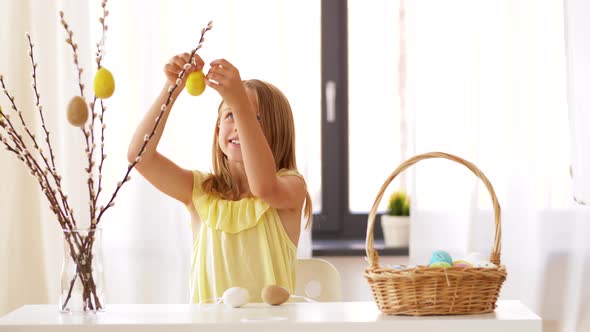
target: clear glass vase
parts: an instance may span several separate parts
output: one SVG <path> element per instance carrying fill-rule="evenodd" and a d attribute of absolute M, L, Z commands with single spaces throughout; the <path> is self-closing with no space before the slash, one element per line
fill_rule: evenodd
<path fill-rule="evenodd" d="M 73 229 L 64 229 L 64 253 L 61 277 L 61 290 L 59 300 L 59 311 L 66 313 L 70 312 L 85 313 L 94 313 L 105 310 L 105 296 L 102 253 L 102 232 L 100 228 L 75 228 Z"/>

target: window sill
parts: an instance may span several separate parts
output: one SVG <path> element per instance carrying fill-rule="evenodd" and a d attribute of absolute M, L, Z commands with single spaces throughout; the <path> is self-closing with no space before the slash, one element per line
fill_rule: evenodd
<path fill-rule="evenodd" d="M 317 239 L 312 241 L 312 257 L 323 256 L 366 256 L 365 241 L 357 239 Z M 409 256 L 409 248 L 385 248 L 383 240 L 375 240 L 374 245 L 380 256 Z"/>

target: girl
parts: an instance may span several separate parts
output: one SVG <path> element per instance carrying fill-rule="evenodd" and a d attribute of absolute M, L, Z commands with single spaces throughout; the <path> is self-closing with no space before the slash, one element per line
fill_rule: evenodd
<path fill-rule="evenodd" d="M 204 82 L 220 94 L 223 100 L 219 107 L 213 145 L 213 174 L 183 169 L 158 152 L 157 146 L 163 132 L 169 112 L 164 113 L 161 124 L 147 147 L 135 169 L 159 190 L 185 204 L 190 213 L 192 222 L 199 230 L 194 240 L 191 274 L 191 298 L 194 303 L 214 301 L 222 296 L 224 291 L 235 286 L 246 288 L 249 292 L 251 301 L 260 303 L 262 287 L 275 283 L 294 293 L 295 284 L 296 250 L 299 238 L 301 214 L 305 204 L 306 227 L 310 226 L 312 209 L 305 182 L 296 167 L 294 123 L 290 106 L 284 95 L 273 85 L 257 80 L 242 81 L 238 70 L 225 59 L 212 61 Z M 189 53 L 174 56 L 164 68 L 167 81 L 160 94 L 137 128 L 129 146 L 128 158 L 131 163 L 140 151 L 145 135 L 150 133 L 161 106 L 166 101 L 169 86 L 174 84 L 180 72 L 189 59 Z M 181 84 L 172 95 L 174 101 L 180 93 L 190 72 L 203 69 L 204 61 L 195 54 L 196 63 L 187 70 Z M 172 108 L 173 100 L 168 109 Z"/>

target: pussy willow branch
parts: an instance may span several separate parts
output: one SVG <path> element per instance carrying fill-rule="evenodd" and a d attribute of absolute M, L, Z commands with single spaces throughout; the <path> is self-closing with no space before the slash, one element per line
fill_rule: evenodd
<path fill-rule="evenodd" d="M 35 96 L 35 103 L 41 119 L 41 124 L 45 134 L 45 140 L 49 150 L 50 155 L 51 167 L 49 165 L 45 156 L 40 152 L 41 155 L 49 172 L 53 177 L 63 205 L 66 218 L 70 218 L 74 226 L 77 224 L 73 213 L 70 214 L 71 210 L 67 200 L 67 196 L 63 192 L 61 184 L 61 177 L 58 173 L 55 164 L 55 159 L 50 139 L 50 134 L 47 129 L 43 112 L 43 108 L 40 102 L 40 95 L 38 91 L 37 76 L 37 69 L 38 65 L 35 61 L 34 54 L 34 46 L 28 33 L 26 35 L 29 46 L 29 52 L 28 52 L 31 62 L 32 70 L 32 86 Z"/>
<path fill-rule="evenodd" d="M 94 147 L 93 143 L 94 139 L 92 136 L 92 143 L 90 139 L 89 132 L 93 136 L 92 124 L 93 122 L 94 116 L 92 113 L 92 121 L 89 130 L 85 130 L 84 127 L 80 127 L 85 139 L 86 147 L 85 153 L 87 153 L 88 167 L 85 169 L 88 175 L 87 183 L 89 196 L 90 219 L 91 221 L 95 219 L 94 188 L 94 184 L 92 168 L 94 164 L 92 158 L 92 154 Z M 73 36 L 73 32 L 69 27 L 69 25 L 65 19 L 63 11 L 60 11 L 60 21 L 68 36 L 65 42 L 71 46 L 74 58 L 74 62 L 78 75 L 78 83 L 80 91 L 80 95 L 84 100 L 84 85 L 82 82 L 82 74 L 83 70 L 80 66 L 78 58 L 78 45 L 74 41 Z"/>
<path fill-rule="evenodd" d="M 21 137 L 16 131 L 8 115 L 0 111 L 0 115 L 3 117 L 0 121 L 0 127 L 5 130 L 8 135 L 9 139 L 13 142 L 14 146 L 9 145 L 6 137 L 0 135 L 0 139 L 4 144 L 8 151 L 14 153 L 19 160 L 25 164 L 30 171 L 30 174 L 35 177 L 42 191 L 48 199 L 50 205 L 50 209 L 56 216 L 63 229 L 72 229 L 72 225 L 70 221 L 66 216 L 58 203 L 55 190 L 51 188 L 51 185 L 47 176 L 48 170 L 43 171 L 41 167 L 30 153 Z M 9 95 L 9 99 L 14 100 L 10 95 L 5 87 L 3 78 L 0 74 L 0 80 L 6 94 Z M 79 240 L 75 238 L 75 243 L 79 249 L 82 245 Z M 16 104 L 13 104 L 13 108 L 16 108 Z"/>
<path fill-rule="evenodd" d="M 40 103 L 40 95 L 38 91 L 37 76 L 37 69 L 38 65 L 35 61 L 34 52 L 34 46 L 31 39 L 30 35 L 26 32 L 26 37 L 28 41 L 29 49 L 29 57 L 31 61 L 32 70 L 32 79 L 33 81 L 32 86 L 35 97 L 35 105 L 39 113 L 41 120 L 43 129 L 46 136 L 46 142 L 49 148 L 51 164 L 53 169 L 51 170 L 55 171 L 55 158 L 51 146 L 49 138 L 50 134 L 45 124 L 44 116 L 42 111 L 43 109 Z"/>
<path fill-rule="evenodd" d="M 75 64 L 78 76 L 78 83 L 80 91 L 80 96 L 84 99 L 84 85 L 82 82 L 82 77 L 83 68 L 81 68 L 79 64 L 78 55 L 77 51 L 78 47 L 77 43 L 74 42 L 73 37 L 73 31 L 69 29 L 69 25 L 65 20 L 63 11 L 60 11 L 59 16 L 60 14 L 60 21 L 62 25 L 66 31 L 68 37 L 65 42 L 70 45 L 72 49 L 74 56 L 74 64 Z"/>
<path fill-rule="evenodd" d="M 9 117 L 5 114 L 5 120 L 9 128 L 6 129 L 15 144 L 17 149 L 19 149 L 23 157 L 30 162 L 28 165 L 30 170 L 39 174 L 42 174 L 44 178 L 45 189 L 49 190 L 53 193 L 50 183 L 46 175 L 48 170 L 43 171 L 41 167 L 29 151 L 26 144 L 15 128 Z M 5 94 L 11 102 L 11 107 L 18 115 L 22 125 L 34 144 L 35 149 L 39 152 L 48 167 L 47 161 L 37 144 L 33 134 L 29 130 L 22 116 L 22 112 L 17 108 L 14 97 L 7 90 L 3 77 L 0 74 L 0 83 Z M 61 206 L 58 203 L 56 207 L 65 218 L 65 215 Z"/>
<path fill-rule="evenodd" d="M 211 21 L 207 23 L 207 27 L 202 29 L 200 38 L 197 46 L 191 52 L 188 63 L 182 68 L 174 85 L 169 86 L 168 91 L 168 96 L 165 103 L 160 107 L 160 112 L 155 120 L 155 123 L 150 133 L 150 134 L 145 135 L 143 144 L 141 148 L 133 162 L 129 164 L 127 171 L 122 181 L 118 182 L 117 186 L 107 205 L 103 209 L 101 206 L 97 221 L 98 224 L 104 212 L 114 205 L 114 200 L 118 192 L 124 183 L 130 180 L 129 174 L 136 164 L 141 161 L 141 157 L 145 150 L 148 143 L 155 134 L 164 113 L 167 109 L 172 100 L 172 96 L 174 92 L 180 85 L 187 69 L 190 68 L 190 64 L 194 62 L 194 56 L 199 49 L 201 48 L 204 41 L 204 36 L 206 32 L 212 29 L 212 23 Z"/>
<path fill-rule="evenodd" d="M 92 271 L 91 267 L 92 261 L 91 257 L 94 240 L 94 230 L 98 222 L 96 215 L 96 205 L 100 194 L 102 190 L 102 167 L 106 156 L 104 153 L 104 130 L 106 126 L 104 123 L 104 114 L 106 109 L 101 98 L 101 113 L 100 117 L 101 129 L 101 158 L 98 170 L 98 188 L 96 192 L 94 190 L 93 170 L 94 163 L 93 159 L 95 146 L 94 121 L 97 115 L 95 111 L 96 101 L 96 95 L 90 106 L 91 114 L 91 119 L 87 130 L 83 130 L 87 146 L 86 151 L 88 158 L 88 167 L 86 170 L 88 174 L 88 187 L 90 199 L 89 203 L 90 211 L 90 231 L 84 240 L 81 251 L 82 254 L 88 253 L 89 257 L 88 264 L 86 267 L 88 271 Z M 96 293 L 96 289 L 92 273 L 87 273 L 85 277 L 83 270 L 82 272 L 76 274 L 71 281 L 67 298 L 64 303 L 64 309 L 70 298 L 75 281 L 78 275 L 84 286 L 83 296 L 85 308 L 90 310 L 101 309 L 102 305 Z M 108 16 L 108 11 L 106 8 L 107 1 L 105 0 L 101 3 L 103 10 L 103 15 L 99 20 L 102 26 L 102 36 L 101 40 L 97 45 L 97 69 L 100 70 L 105 38 L 105 33 L 108 28 L 105 24 L 106 17 Z M 63 24 L 70 37 L 70 44 L 72 34 L 69 30 L 63 18 L 63 12 L 60 12 Z M 77 59 L 76 48 L 73 47 L 75 59 Z M 92 305 L 91 294 L 94 299 L 95 306 Z M 88 132 L 90 132 L 91 141 L 89 142 Z M 81 76 L 79 75 L 80 85 L 81 83 Z"/>
<path fill-rule="evenodd" d="M 170 85 L 168 89 L 169 94 L 156 119 L 154 126 L 149 134 L 145 136 L 144 142 L 134 161 L 130 163 L 123 179 L 117 186 L 106 206 L 100 208 L 100 214 L 96 217 L 96 207 L 98 196 L 102 190 L 102 168 L 106 155 L 104 151 L 104 133 L 105 129 L 104 116 L 106 108 L 101 98 L 101 113 L 99 118 L 101 126 L 101 161 L 98 167 L 99 172 L 98 191 L 94 191 L 93 171 L 94 162 L 92 157 L 96 146 L 94 142 L 94 120 L 98 115 L 93 111 L 96 104 L 96 96 L 91 104 L 92 118 L 88 131 L 82 128 L 86 143 L 86 152 L 88 156 L 88 184 L 90 200 L 91 221 L 90 232 L 87 236 L 73 235 L 74 242 L 70 241 L 73 236 L 67 235 L 67 230 L 73 230 L 75 223 L 72 210 L 67 203 L 67 197 L 61 189 L 61 178 L 55 168 L 55 158 L 50 142 L 50 134 L 46 126 L 39 94 L 37 87 L 37 65 L 34 58 L 33 49 L 33 43 L 28 35 L 31 63 L 33 67 L 33 89 L 36 100 L 35 104 L 39 112 L 50 153 L 51 166 L 26 124 L 21 112 L 17 108 L 13 97 L 8 93 L 1 74 L 0 79 L 4 92 L 12 104 L 12 108 L 18 115 L 22 125 L 45 164 L 46 168 L 42 167 L 32 155 L 22 137 L 14 127 L 8 115 L 1 110 L 0 127 L 6 132 L 7 136 L 0 134 L 0 139 L 8 151 L 12 152 L 29 168 L 31 175 L 35 176 L 39 185 L 49 201 L 51 209 L 55 214 L 63 230 L 70 249 L 70 254 L 76 261 L 80 256 L 88 258 L 88 263 L 77 271 L 76 276 L 72 279 L 67 302 L 70 298 L 75 279 L 79 277 L 84 287 L 83 299 L 85 303 L 85 308 L 93 309 L 92 296 L 97 309 L 102 308 L 96 290 L 96 286 L 91 272 L 92 250 L 94 242 L 94 231 L 105 211 L 114 205 L 114 199 L 124 183 L 130 180 L 129 173 L 141 159 L 148 143 L 155 134 L 164 113 L 171 103 L 174 92 L 180 85 L 186 71 L 194 61 L 195 54 L 202 46 L 205 33 L 213 28 L 210 21 L 206 28 L 202 29 L 198 45 L 190 54 L 189 62 L 183 67 L 174 85 Z M 74 55 L 74 62 L 78 75 L 78 83 L 81 97 L 84 98 L 84 85 L 81 77 L 83 70 L 79 64 L 77 51 L 78 47 L 73 38 L 73 34 L 64 18 L 64 13 L 60 12 L 61 22 L 68 36 L 66 41 L 72 48 Z M 104 0 L 102 4 L 103 10 L 103 17 L 99 20 L 103 28 L 103 36 L 101 41 L 98 45 L 97 60 L 98 69 L 101 69 L 101 61 L 104 55 L 104 34 L 108 27 L 104 22 L 109 13 L 105 6 L 108 1 Z M 46 173 L 50 173 L 58 190 L 53 189 Z M 61 198 L 61 206 L 57 198 L 58 191 Z M 75 243 L 80 255 L 76 255 Z"/>
<path fill-rule="evenodd" d="M 99 118 L 101 131 L 100 144 L 100 162 L 98 168 L 98 186 L 97 193 L 95 199 L 94 204 L 95 210 L 101 191 L 102 193 L 102 169 L 106 155 L 104 152 L 104 134 L 106 126 L 104 122 L 104 116 L 106 109 L 102 99 L 100 100 L 101 112 Z M 109 14 L 109 12 L 106 7 L 107 5 L 107 0 L 104 0 L 101 5 L 103 10 L 103 16 L 99 20 L 102 27 L 102 36 L 101 40 L 97 45 L 97 51 L 96 55 L 97 69 L 101 69 L 101 64 L 104 54 L 104 45 L 106 36 L 106 32 L 108 29 L 108 25 L 105 24 L 106 19 Z M 93 121 L 96 116 L 94 109 L 95 104 L 93 103 L 92 109 L 93 117 Z M 93 145 L 94 143 L 94 134 L 93 136 Z M 94 124 L 92 121 L 92 127 Z M 96 97 L 95 100 L 96 103 Z"/>
<path fill-rule="evenodd" d="M 76 279 L 79 278 L 83 286 L 83 292 L 82 296 L 84 305 L 84 310 L 102 309 L 102 305 L 96 291 L 96 286 L 92 272 L 92 262 L 93 258 L 92 250 L 82 246 L 77 253 L 74 248 L 70 247 L 70 254 L 76 265 L 76 272 L 70 282 L 70 287 L 61 309 L 64 310 L 71 299 L 72 291 L 74 287 Z M 94 242 L 94 231 L 90 231 L 87 235 L 77 234 L 79 237 L 83 238 L 85 244 L 89 237 Z M 65 232 L 64 235 L 67 240 L 71 234 Z M 93 297 L 94 301 L 94 306 L 91 297 Z"/>
<path fill-rule="evenodd" d="M 95 199 L 95 207 L 97 202 L 102 191 L 102 170 L 104 162 L 107 156 L 104 152 L 104 136 L 106 125 L 104 122 L 104 114 L 106 110 L 106 106 L 103 105 L 103 101 L 101 98 L 100 102 L 102 111 L 100 116 L 99 116 L 101 132 L 100 145 L 100 163 L 98 169 L 98 190 Z"/>
<path fill-rule="evenodd" d="M 97 45 L 96 61 L 99 69 L 101 68 L 101 63 L 104 53 L 104 46 L 106 34 L 107 29 L 108 31 L 108 27 L 109 26 L 105 25 L 106 18 L 109 14 L 109 12 L 106 7 L 108 2 L 107 0 L 103 0 L 101 4 L 101 5 L 103 12 L 103 16 L 99 18 L 99 21 L 102 27 L 102 37 L 100 41 Z"/>
<path fill-rule="evenodd" d="M 1 132 L 0 133 L 0 142 L 2 142 L 5 146 L 7 150 L 16 154 L 18 155 L 16 156 L 20 156 L 19 152 L 16 149 L 16 147 L 13 147 L 9 144 L 7 139 L 3 136 Z M 1 118 L 0 119 L 0 126 L 1 128 L 5 128 L 5 124 Z M 0 109 L 0 116 L 2 116 L 3 118 L 4 115 Z"/>
<path fill-rule="evenodd" d="M 21 148 L 18 143 L 15 142 L 15 147 L 10 146 L 7 141 L 6 138 L 0 135 L 0 139 L 4 144 L 6 146 L 7 150 L 16 154 L 18 159 L 26 165 L 30 170 L 30 174 L 36 178 L 41 190 L 48 200 L 50 204 L 50 210 L 55 214 L 62 229 L 72 228 L 70 222 L 63 214 L 63 212 L 58 208 L 58 204 L 55 195 L 55 191 L 51 189 L 48 180 L 44 175 L 44 173 L 39 173 L 39 167 L 34 159 L 31 158 L 30 154 Z M 1 127 L 8 131 L 10 136 L 14 137 L 14 135 L 11 128 L 6 129 L 6 124 L 0 120 L 0 127 Z M 74 238 L 75 244 L 81 250 L 82 246 L 78 238 Z M 69 243 L 71 248 L 73 243 Z M 14 141 L 15 138 L 10 138 Z"/>

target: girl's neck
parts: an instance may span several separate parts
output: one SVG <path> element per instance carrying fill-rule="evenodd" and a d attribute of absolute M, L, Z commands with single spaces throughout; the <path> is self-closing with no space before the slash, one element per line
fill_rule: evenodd
<path fill-rule="evenodd" d="M 248 181 L 245 169 L 243 163 L 235 162 L 230 162 L 230 168 L 232 179 L 234 183 L 238 188 L 242 196 L 247 193 L 251 193 L 250 192 Z"/>

